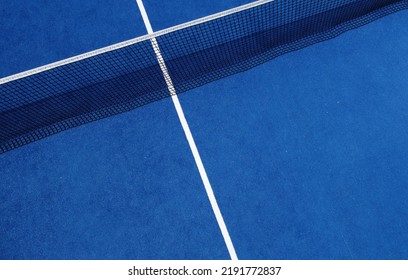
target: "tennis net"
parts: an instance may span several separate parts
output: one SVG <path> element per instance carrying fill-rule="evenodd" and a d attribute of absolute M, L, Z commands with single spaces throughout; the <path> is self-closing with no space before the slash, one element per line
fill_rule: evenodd
<path fill-rule="evenodd" d="M 119 113 L 131 110 L 138 107 L 171 96 L 151 43 L 152 38 L 156 40 L 177 93 L 181 93 L 227 76 L 247 70 L 281 55 L 336 36 L 346 31 L 360 26 L 397 11 L 408 8 L 408 0 L 265 0 L 254 2 L 240 7 L 124 42 L 15 75 L 0 79 L 0 154 L 64 130 Z"/>

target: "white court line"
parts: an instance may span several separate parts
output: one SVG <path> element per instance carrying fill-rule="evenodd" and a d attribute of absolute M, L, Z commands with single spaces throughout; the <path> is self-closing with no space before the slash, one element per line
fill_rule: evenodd
<path fill-rule="evenodd" d="M 232 260 L 238 260 L 234 247 L 227 228 L 217 202 L 203 164 L 190 129 L 185 117 L 180 103 L 164 60 L 160 51 L 156 38 L 151 38 L 151 43 L 155 53 L 171 96 L 180 121 L 187 139 L 201 177 L 215 216 L 229 253 Z M 150 22 L 143 4 L 142 0 L 136 0 L 140 10 L 144 23 L 149 34 L 153 34 L 153 31 Z"/>

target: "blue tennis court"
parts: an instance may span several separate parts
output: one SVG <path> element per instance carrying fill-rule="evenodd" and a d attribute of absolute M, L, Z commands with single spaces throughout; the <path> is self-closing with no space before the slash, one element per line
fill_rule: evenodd
<path fill-rule="evenodd" d="M 408 259 L 408 58 L 408 10 L 402 10 L 342 34 L 335 38 L 283 55 L 250 70 L 198 87 L 178 96 L 238 259 Z M 231 257 L 198 168 L 171 98 L 165 98 L 130 111 L 73 128 L 7 152 L 0 155 L 0 259 L 227 259 Z M 28 2 L 8 1 L 0 7 L 0 78 L 147 34 L 146 28 L 136 1 L 114 1 L 74 0 L 69 2 L 32 0 Z M 247 4 L 251 0 L 213 1 L 163 1 L 143 0 L 146 12 L 155 31 Z"/>

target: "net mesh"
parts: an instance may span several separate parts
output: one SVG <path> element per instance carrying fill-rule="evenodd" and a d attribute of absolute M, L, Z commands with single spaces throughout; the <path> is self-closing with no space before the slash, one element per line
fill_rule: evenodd
<path fill-rule="evenodd" d="M 346 31 L 360 26 L 391 13 L 408 8 L 408 0 L 353 0 L 277 0 L 267 1 L 259 5 L 181 29 L 155 36 L 177 93 L 181 93 L 210 82 L 249 69 L 281 55 L 336 36 Z M 170 95 L 159 64 L 149 38 L 129 45 L 18 79 L 0 84 L 0 154 L 23 145 L 64 130 L 109 116 L 130 110 L 166 97 Z"/>

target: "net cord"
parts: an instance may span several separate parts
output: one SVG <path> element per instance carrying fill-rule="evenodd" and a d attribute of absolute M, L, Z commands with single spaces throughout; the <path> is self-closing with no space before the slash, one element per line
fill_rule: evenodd
<path fill-rule="evenodd" d="M 191 21 L 155 32 L 122 42 L 98 49 L 75 56 L 29 70 L 5 77 L 0 79 L 0 85 L 16 80 L 50 70 L 64 65 L 72 63 L 105 53 L 144 41 L 153 39 L 178 30 L 183 29 L 206 22 L 220 18 L 259 6 L 273 1 L 275 0 L 259 0 L 238 7 L 227 10 Z"/>

